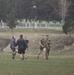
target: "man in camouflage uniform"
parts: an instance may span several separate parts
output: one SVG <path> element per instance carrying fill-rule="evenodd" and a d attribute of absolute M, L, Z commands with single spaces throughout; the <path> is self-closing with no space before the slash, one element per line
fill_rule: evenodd
<path fill-rule="evenodd" d="M 48 60 L 49 52 L 50 52 L 50 48 L 51 40 L 49 40 L 49 35 L 46 35 L 46 60 Z"/>

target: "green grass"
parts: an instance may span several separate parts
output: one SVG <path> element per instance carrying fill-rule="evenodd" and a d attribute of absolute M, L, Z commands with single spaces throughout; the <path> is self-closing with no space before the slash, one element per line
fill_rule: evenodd
<path fill-rule="evenodd" d="M 15 60 L 13 60 L 11 59 L 11 55 L 7 54 L 9 55 L 1 54 L 0 55 L 0 75 L 74 75 L 74 58 L 49 58 L 49 60 L 43 60 L 42 56 L 39 60 L 36 60 L 36 59 L 35 55 L 34 57 L 30 56 L 32 57 L 29 56 L 27 60 L 26 58 L 24 61 L 21 61 L 19 56 L 17 55 Z"/>

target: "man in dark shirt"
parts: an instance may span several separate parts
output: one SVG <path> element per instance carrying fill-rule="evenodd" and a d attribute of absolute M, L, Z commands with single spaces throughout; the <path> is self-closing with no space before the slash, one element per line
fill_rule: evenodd
<path fill-rule="evenodd" d="M 17 47 L 18 45 L 18 53 L 20 54 L 21 60 L 24 60 L 24 56 L 26 48 L 27 47 L 26 42 L 23 38 L 23 35 L 20 35 L 20 38 L 17 40 L 16 45 Z"/>

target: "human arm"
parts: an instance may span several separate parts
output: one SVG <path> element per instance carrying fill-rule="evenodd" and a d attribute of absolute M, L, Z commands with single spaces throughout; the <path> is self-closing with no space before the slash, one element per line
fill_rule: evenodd
<path fill-rule="evenodd" d="M 49 48 L 50 48 L 51 40 L 47 40 L 46 43 L 46 47 Z"/>
<path fill-rule="evenodd" d="M 41 47 L 45 47 L 41 44 L 41 42 L 40 40 L 39 44 Z"/>

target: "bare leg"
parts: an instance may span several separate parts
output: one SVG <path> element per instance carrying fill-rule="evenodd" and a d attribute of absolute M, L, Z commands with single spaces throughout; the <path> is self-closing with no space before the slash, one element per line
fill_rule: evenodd
<path fill-rule="evenodd" d="M 20 54 L 21 60 L 24 60 L 24 54 L 22 54 L 24 53 Z"/>
<path fill-rule="evenodd" d="M 44 59 L 46 59 L 46 48 L 43 49 L 44 53 Z"/>
<path fill-rule="evenodd" d="M 27 59 L 28 48 L 27 50 L 26 48 L 25 53 L 25 59 Z"/>
<path fill-rule="evenodd" d="M 20 54 L 20 58 L 22 58 L 22 54 Z"/>
<path fill-rule="evenodd" d="M 41 54 L 42 50 L 40 50 L 38 54 L 37 59 L 39 59 L 39 55 Z"/>
<path fill-rule="evenodd" d="M 12 59 L 14 59 L 16 55 L 16 52 L 14 50 L 12 53 Z"/>

